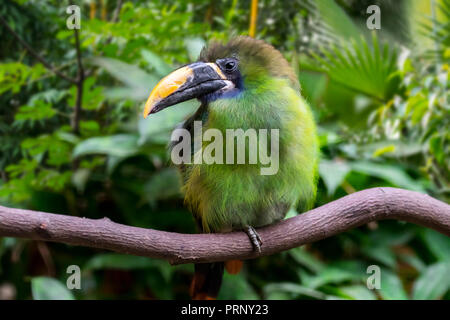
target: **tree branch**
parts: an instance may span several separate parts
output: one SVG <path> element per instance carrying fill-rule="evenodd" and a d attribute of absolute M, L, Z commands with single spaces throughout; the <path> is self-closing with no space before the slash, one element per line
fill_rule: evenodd
<path fill-rule="evenodd" d="M 76 79 L 74 79 L 68 76 L 60 71 L 56 68 L 55 68 L 35 51 L 30 45 L 26 42 L 12 29 L 4 18 L 0 15 L 0 22 L 18 42 L 20 42 L 25 49 L 36 59 L 42 63 L 48 70 L 71 83 L 76 83 Z"/>
<path fill-rule="evenodd" d="M 113 18 L 112 16 L 111 22 L 116 23 L 118 21 L 121 9 L 123 4 L 123 0 L 117 0 L 116 7 L 113 13 Z"/>
<path fill-rule="evenodd" d="M 16 237 L 55 242 L 112 250 L 117 252 L 168 260 L 172 264 L 221 261 L 233 259 L 248 259 L 257 257 L 246 234 L 242 232 L 237 232 L 222 234 L 181 234 L 127 226 L 115 223 L 106 218 L 96 220 L 27 210 L 0 207 L 0 236 Z M 387 219 L 396 219 L 410 222 L 434 229 L 450 237 L 450 206 L 425 194 L 394 188 L 373 188 L 352 194 L 297 216 L 257 230 L 263 241 L 261 256 L 269 255 L 332 236 L 373 221 Z"/>

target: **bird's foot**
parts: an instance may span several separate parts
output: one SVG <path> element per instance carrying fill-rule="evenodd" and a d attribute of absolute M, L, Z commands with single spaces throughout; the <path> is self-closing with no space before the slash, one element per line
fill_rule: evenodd
<path fill-rule="evenodd" d="M 247 226 L 246 228 L 246 232 L 253 246 L 254 250 L 255 250 L 259 253 L 261 253 L 261 249 L 262 241 L 259 235 L 256 231 L 252 226 Z"/>

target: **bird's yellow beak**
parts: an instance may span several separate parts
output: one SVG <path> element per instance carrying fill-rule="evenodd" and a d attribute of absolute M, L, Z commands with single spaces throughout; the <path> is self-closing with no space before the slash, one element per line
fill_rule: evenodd
<path fill-rule="evenodd" d="M 190 99 L 197 98 L 220 89 L 227 86 L 226 77 L 218 66 L 214 63 L 208 63 L 198 62 L 180 68 L 174 71 L 165 77 L 155 86 L 146 102 L 143 114 L 145 119 L 149 114 L 158 112 L 167 107 Z"/>

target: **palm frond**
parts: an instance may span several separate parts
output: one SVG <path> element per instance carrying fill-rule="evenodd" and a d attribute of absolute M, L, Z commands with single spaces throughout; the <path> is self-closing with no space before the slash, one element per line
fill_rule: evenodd
<path fill-rule="evenodd" d="M 429 18 L 427 24 L 422 24 L 420 30 L 422 34 L 430 39 L 435 42 L 435 48 L 429 49 L 425 52 L 424 57 L 433 60 L 450 59 L 446 53 L 450 48 L 450 0 L 443 0 L 438 4 L 436 6 L 442 18 L 438 19 L 434 17 Z"/>
<path fill-rule="evenodd" d="M 366 40 L 362 37 L 360 42 L 353 41 L 348 45 L 339 47 L 335 46 L 327 49 L 323 47 L 319 54 L 312 54 L 321 65 L 321 69 L 334 81 L 354 91 L 356 91 L 381 101 L 386 101 L 390 99 L 393 93 L 399 84 L 399 79 L 394 75 L 397 70 L 396 63 L 398 54 L 395 48 L 391 49 L 387 43 L 380 45 L 377 35 L 373 34 L 372 43 L 368 44 Z"/>
<path fill-rule="evenodd" d="M 307 38 L 305 45 L 308 49 L 307 51 L 316 51 L 319 46 L 329 47 L 342 45 L 342 41 L 353 39 L 359 42 L 360 36 L 360 30 L 342 8 L 333 0 L 323 0 L 319 1 L 307 0 L 301 0 L 298 6 L 308 12 L 308 16 L 304 18 L 299 18 L 302 22 L 298 28 L 298 32 L 303 37 Z"/>

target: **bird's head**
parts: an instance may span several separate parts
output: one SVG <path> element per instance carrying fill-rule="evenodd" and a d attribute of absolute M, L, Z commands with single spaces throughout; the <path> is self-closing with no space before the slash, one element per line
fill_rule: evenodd
<path fill-rule="evenodd" d="M 248 37 L 238 37 L 225 44 L 214 42 L 203 49 L 197 62 L 182 67 L 174 71 L 165 77 L 155 86 L 146 103 L 144 111 L 144 117 L 168 107 L 184 101 L 196 98 L 203 102 L 208 102 L 220 99 L 235 97 L 245 90 L 257 90 L 265 85 L 265 80 L 269 78 L 285 78 L 289 86 L 298 91 L 299 85 L 295 74 L 280 52 L 265 42 Z"/>

